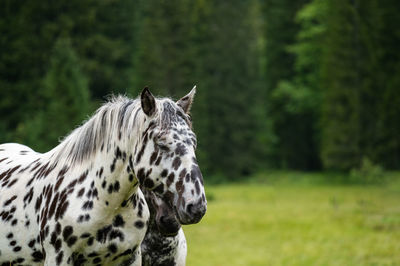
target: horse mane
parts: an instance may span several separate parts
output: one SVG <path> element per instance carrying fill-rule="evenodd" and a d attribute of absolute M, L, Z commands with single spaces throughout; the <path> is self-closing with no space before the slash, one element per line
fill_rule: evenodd
<path fill-rule="evenodd" d="M 96 110 L 94 114 L 86 120 L 83 124 L 72 131 L 69 135 L 65 137 L 57 147 L 53 149 L 52 157 L 58 160 L 65 160 L 72 164 L 81 162 L 90 158 L 99 150 L 107 149 L 107 151 L 111 149 L 116 141 L 124 142 L 128 141 L 134 137 L 141 138 L 141 134 L 137 134 L 145 129 L 143 128 L 145 115 L 142 110 L 140 100 L 118 95 L 119 96 L 112 96 L 109 100 Z M 161 121 L 161 117 L 164 107 L 163 102 L 173 101 L 167 98 L 156 98 L 156 103 L 158 112 L 156 112 L 156 120 Z"/>

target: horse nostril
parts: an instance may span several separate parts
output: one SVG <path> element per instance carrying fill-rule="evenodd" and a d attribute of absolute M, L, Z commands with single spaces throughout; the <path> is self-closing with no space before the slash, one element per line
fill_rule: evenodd
<path fill-rule="evenodd" d="M 172 218 L 174 217 L 166 216 L 161 216 L 159 220 L 160 224 L 164 226 L 170 226 L 168 225 L 173 224 L 175 219 Z"/>
<path fill-rule="evenodd" d="M 166 223 L 165 218 L 165 216 L 161 216 L 160 218 L 160 222 L 161 224 L 165 224 Z"/>
<path fill-rule="evenodd" d="M 158 227 L 162 235 L 169 236 L 176 235 L 180 228 L 180 225 L 176 218 L 171 216 L 165 215 L 167 216 L 161 216 L 158 221 Z"/>
<path fill-rule="evenodd" d="M 165 226 L 166 225 L 168 225 L 172 223 L 173 221 L 172 217 L 166 216 L 162 216 L 160 219 L 160 223 Z"/>
<path fill-rule="evenodd" d="M 193 209 L 194 205 L 192 204 L 188 204 L 187 207 L 187 212 L 191 215 L 193 215 Z"/>
<path fill-rule="evenodd" d="M 195 204 L 191 203 L 187 205 L 187 213 L 191 216 L 194 221 L 198 221 L 204 216 L 206 209 L 206 207 L 201 203 L 203 202 L 199 202 Z"/>

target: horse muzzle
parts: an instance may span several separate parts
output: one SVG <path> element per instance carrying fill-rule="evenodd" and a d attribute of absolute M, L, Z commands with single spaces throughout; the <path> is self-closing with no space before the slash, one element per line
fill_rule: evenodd
<path fill-rule="evenodd" d="M 180 223 L 179 223 L 175 217 L 176 216 L 166 215 L 161 215 L 156 221 L 157 226 L 161 234 L 165 236 L 176 236 L 181 227 Z"/>
<path fill-rule="evenodd" d="M 189 203 L 186 205 L 185 212 L 178 212 L 178 218 L 180 223 L 184 225 L 190 224 L 194 224 L 199 222 L 205 214 L 206 213 L 207 205 L 201 198 L 198 202 L 194 203 Z"/>

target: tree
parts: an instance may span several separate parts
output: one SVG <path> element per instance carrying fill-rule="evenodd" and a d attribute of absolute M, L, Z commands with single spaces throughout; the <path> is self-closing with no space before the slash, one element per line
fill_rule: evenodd
<path fill-rule="evenodd" d="M 155 1 L 153 0 L 140 2 L 138 16 L 138 32 L 136 48 L 137 49 L 133 59 L 134 63 L 133 67 L 132 84 L 131 92 L 135 95 L 145 86 L 148 86 L 154 90 L 162 90 L 164 94 L 176 97 L 182 97 L 195 83 L 190 79 L 193 59 L 188 55 L 191 45 L 189 38 L 189 12 L 188 5 L 189 1 L 184 0 L 162 1 Z"/>
<path fill-rule="evenodd" d="M 346 170 L 356 165 L 360 162 L 360 153 L 359 146 L 360 138 L 359 133 L 360 89 L 359 54 L 358 49 L 360 45 L 354 15 L 354 6 L 347 0 L 342 0 L 339 2 L 329 1 L 329 12 L 327 20 L 327 33 L 324 60 L 322 68 L 322 83 L 325 90 L 323 101 L 322 120 L 323 125 L 322 150 L 322 159 L 326 168 L 330 168 Z"/>
<path fill-rule="evenodd" d="M 43 81 L 43 89 L 42 94 L 45 104 L 44 108 L 41 110 L 31 119 L 22 124 L 18 129 L 21 138 L 24 139 L 26 144 L 39 151 L 47 151 L 52 147 L 56 146 L 61 137 L 66 135 L 75 127 L 81 123 L 88 114 L 90 108 L 88 84 L 87 78 L 82 73 L 81 66 L 69 40 L 65 39 L 59 39 L 54 46 L 48 71 Z"/>
<path fill-rule="evenodd" d="M 196 13 L 193 17 L 193 42 L 196 46 L 195 64 L 196 68 L 196 76 L 199 83 L 199 94 L 203 105 L 193 111 L 196 119 L 202 118 L 199 124 L 199 149 L 204 152 L 200 158 L 209 173 L 220 173 L 232 179 L 255 172 L 257 166 L 261 164 L 265 167 L 264 159 L 261 155 L 259 139 L 269 132 L 261 132 L 265 116 L 258 111 L 264 97 L 260 88 L 259 63 L 258 59 L 259 51 L 255 44 L 259 38 L 255 21 L 259 18 L 254 16 L 253 9 L 257 1 L 231 1 L 227 3 L 219 1 L 214 1 L 207 4 L 203 1 L 196 1 L 193 9 Z"/>
<path fill-rule="evenodd" d="M 321 100 L 320 73 L 323 37 L 326 30 L 326 26 L 324 20 L 327 12 L 326 1 L 322 0 L 314 0 L 306 5 L 297 12 L 295 21 L 301 26 L 296 36 L 296 42 L 288 47 L 288 51 L 292 53 L 295 57 L 294 64 L 294 74 L 292 78 L 287 80 L 281 80 L 271 96 L 271 100 L 275 103 L 279 103 L 282 120 L 287 124 L 276 122 L 287 128 L 283 132 L 287 134 L 281 136 L 284 143 L 283 147 L 282 155 L 288 167 L 293 169 L 310 170 L 320 169 L 321 165 L 319 157 L 319 137 L 320 104 Z M 292 128 L 292 132 L 287 130 Z"/>
<path fill-rule="evenodd" d="M 369 150 L 369 156 L 377 162 L 389 169 L 400 169 L 400 95 L 399 91 L 400 85 L 400 76 L 396 73 L 400 73 L 400 54 L 397 48 L 400 41 L 400 29 L 396 26 L 400 24 L 400 18 L 398 15 L 400 11 L 400 7 L 397 1 L 386 0 L 384 1 L 371 1 L 371 13 L 368 21 L 370 36 L 374 41 L 374 45 L 369 48 L 374 56 L 374 61 L 373 74 L 376 86 L 371 96 L 375 98 L 377 114 L 374 118 L 368 117 L 375 126 L 375 135 L 374 148 Z"/>
<path fill-rule="evenodd" d="M 134 67 L 134 88 L 140 88 L 146 85 L 167 91 L 171 96 L 180 97 L 196 83 L 198 91 L 193 108 L 194 126 L 198 136 L 199 161 L 204 172 L 208 174 L 219 173 L 231 178 L 252 172 L 257 164 L 257 139 L 261 133 L 257 131 L 262 119 L 256 116 L 255 107 L 262 96 L 258 94 L 259 84 L 257 52 L 254 46 L 256 38 L 253 22 L 255 18 L 250 15 L 256 1 L 235 1 L 228 4 L 217 1 L 197 1 L 175 0 L 171 1 L 147 1 L 143 7 L 140 30 Z"/>
<path fill-rule="evenodd" d="M 303 0 L 292 1 L 266 0 L 264 6 L 265 28 L 265 51 L 266 63 L 265 70 L 266 108 L 267 116 L 271 121 L 273 134 L 275 134 L 274 142 L 268 144 L 270 151 L 269 160 L 274 167 L 302 169 L 312 169 L 318 167 L 318 163 L 307 151 L 316 149 L 312 139 L 313 130 L 312 127 L 312 114 L 308 113 L 302 113 L 296 114 L 286 109 L 287 105 L 286 98 L 293 93 L 286 90 L 293 87 L 293 83 L 290 87 L 288 81 L 291 81 L 296 74 L 295 65 L 296 56 L 290 48 L 296 43 L 296 37 L 300 28 L 295 19 L 297 13 L 307 1 Z M 295 89 L 298 96 L 300 91 Z"/>
<path fill-rule="evenodd" d="M 112 92 L 124 92 L 129 85 L 131 67 L 132 63 L 131 59 L 135 50 L 133 43 L 136 29 L 135 25 L 136 3 L 132 1 L 110 1 L 104 0 L 96 1 L 90 0 L 80 1 L 76 0 L 64 1 L 16 1 L 4 0 L 0 12 L 0 57 L 0 113 L 5 114 L 1 119 L 0 130 L 0 143 L 4 142 L 17 141 L 16 128 L 46 105 L 41 89 L 42 81 L 48 71 L 50 52 L 58 38 L 69 38 L 74 49 L 81 62 L 81 67 L 88 77 L 88 83 L 91 95 L 98 100 Z"/>

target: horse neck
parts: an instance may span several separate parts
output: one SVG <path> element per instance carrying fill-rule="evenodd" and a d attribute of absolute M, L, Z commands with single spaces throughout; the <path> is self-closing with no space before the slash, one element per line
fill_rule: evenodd
<path fill-rule="evenodd" d="M 115 207 L 121 204 L 137 192 L 139 184 L 133 172 L 131 165 L 132 157 L 133 157 L 132 152 L 129 151 L 129 147 L 117 144 L 107 152 L 101 154 L 95 159 L 93 168 L 95 185 L 99 192 L 99 197 L 102 198 L 107 199 L 110 205 Z"/>
<path fill-rule="evenodd" d="M 99 200 L 103 200 L 110 206 L 114 206 L 123 202 L 137 192 L 139 183 L 133 172 L 133 162 L 134 154 L 133 149 L 140 140 L 140 131 L 142 127 L 141 123 L 142 119 L 137 119 L 135 128 L 121 138 L 118 138 L 118 133 L 112 132 L 108 132 L 100 145 L 97 145 L 97 149 L 86 158 L 79 160 L 75 155 L 76 153 L 73 148 L 78 148 L 80 142 L 78 136 L 86 135 L 78 130 L 77 130 L 67 137 L 65 141 L 44 155 L 48 160 L 63 161 L 71 168 L 77 169 L 79 175 L 88 171 L 88 186 L 94 181 L 94 186 L 97 190 Z"/>

